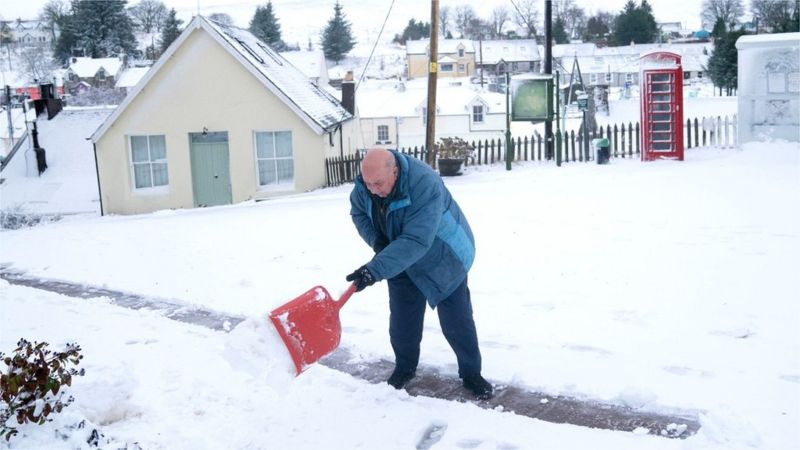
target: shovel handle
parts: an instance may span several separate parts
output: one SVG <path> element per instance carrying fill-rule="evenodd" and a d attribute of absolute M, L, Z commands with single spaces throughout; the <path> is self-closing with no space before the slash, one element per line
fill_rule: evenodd
<path fill-rule="evenodd" d="M 350 298 L 354 292 L 355 292 L 357 287 L 355 283 L 352 283 L 342 295 L 337 303 L 338 309 L 341 309 L 344 305 Z"/>

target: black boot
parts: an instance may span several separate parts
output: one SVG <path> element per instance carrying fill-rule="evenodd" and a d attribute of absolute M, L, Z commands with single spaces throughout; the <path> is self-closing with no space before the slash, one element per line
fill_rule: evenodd
<path fill-rule="evenodd" d="M 463 383 L 464 387 L 474 394 L 479 400 L 487 400 L 493 397 L 493 389 L 492 385 L 479 374 L 467 376 L 463 377 Z"/>
<path fill-rule="evenodd" d="M 396 389 L 402 389 L 409 381 L 415 377 L 415 371 L 403 371 L 396 368 L 392 374 L 387 381 L 388 384 L 392 386 Z"/>

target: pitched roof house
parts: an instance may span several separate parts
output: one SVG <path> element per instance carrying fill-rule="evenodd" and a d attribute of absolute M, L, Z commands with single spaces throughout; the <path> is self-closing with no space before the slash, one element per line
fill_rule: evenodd
<path fill-rule="evenodd" d="M 66 70 L 64 75 L 66 79 L 68 89 L 72 90 L 77 85 L 83 82 L 95 87 L 113 87 L 125 66 L 123 57 L 98 58 L 82 57 L 74 57 L 70 59 L 70 65 Z"/>
<path fill-rule="evenodd" d="M 472 76 L 476 70 L 475 48 L 473 41 L 465 39 L 444 39 L 437 42 L 438 67 L 438 78 Z M 417 41 L 407 41 L 406 48 L 408 79 L 414 78 L 427 77 L 430 44 L 430 40 L 419 40 Z"/>
<path fill-rule="evenodd" d="M 354 139 L 352 115 L 330 94 L 314 85 L 305 75 L 246 30 L 224 25 L 196 16 L 115 111 L 93 134 L 103 213 L 131 214 L 163 209 L 218 205 L 305 191 L 326 185 L 324 158 L 352 152 Z"/>

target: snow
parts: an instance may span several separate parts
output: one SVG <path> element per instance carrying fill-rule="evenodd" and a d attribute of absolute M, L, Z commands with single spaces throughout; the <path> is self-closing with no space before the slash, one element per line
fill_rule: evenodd
<path fill-rule="evenodd" d="M 800 354 L 799 350 L 800 282 L 795 274 L 800 251 L 800 148 L 797 143 L 748 143 L 740 149 L 690 149 L 684 162 L 615 160 L 610 165 L 524 163 L 507 172 L 500 166 L 470 168 L 464 176 L 445 180 L 473 226 L 479 248 L 469 280 L 484 362 L 484 375 L 497 383 L 656 411 L 699 410 L 702 429 L 684 442 L 646 435 L 645 430 L 623 433 L 547 423 L 472 405 L 407 395 L 384 384 L 373 385 L 317 364 L 297 378 L 267 318 L 268 312 L 316 284 L 344 290 L 346 274 L 372 257 L 350 223 L 347 185 L 265 202 L 134 216 L 76 217 L 37 227 L 3 232 L 0 261 L 31 274 L 167 298 L 248 317 L 228 334 L 165 319 L 155 311 L 122 309 L 104 300 L 76 299 L 1 282 L 0 350 L 9 351 L 20 337 L 48 341 L 56 348 L 70 341 L 82 345 L 87 376 L 77 378 L 70 391 L 77 401 L 46 426 L 24 426 L 14 448 L 83 448 L 88 431 L 97 427 L 112 448 L 136 442 L 143 448 L 407 448 L 429 443 L 438 448 L 581 448 L 608 449 L 793 448 L 800 442 Z M 382 282 L 355 295 L 342 311 L 343 345 L 360 361 L 390 358 L 386 285 Z M 421 361 L 455 375 L 454 358 L 429 310 Z M 69 429 L 84 419 L 87 428 Z"/>
<path fill-rule="evenodd" d="M 119 58 L 115 57 L 109 58 L 101 58 L 75 57 L 68 68 L 79 77 L 84 78 L 89 78 L 94 77 L 101 68 L 104 69 L 109 76 L 114 76 L 118 74 L 123 65 L 123 61 Z"/>
<path fill-rule="evenodd" d="M 344 276 L 373 256 L 349 222 L 349 185 L 255 203 L 137 215 L 100 217 L 90 136 L 112 110 L 68 108 L 51 121 L 38 121 L 50 168 L 40 177 L 29 176 L 22 150 L 2 173 L 0 210 L 22 205 L 25 211 L 52 214 L 82 213 L 43 226 L 0 233 L 0 263 L 37 276 L 126 291 L 247 317 L 225 333 L 166 319 L 157 311 L 124 309 L 105 299 L 76 299 L 0 281 L 0 351 L 9 352 L 20 337 L 50 342 L 53 349 L 75 341 L 83 347 L 85 376 L 76 378 L 69 392 L 77 401 L 45 426 L 24 426 L 11 448 L 86 448 L 93 429 L 101 432 L 100 445 L 109 448 L 405 448 L 777 449 L 798 448 L 800 407 L 800 281 L 796 274 L 800 251 L 800 144 L 777 141 L 749 143 L 734 149 L 687 149 L 685 162 L 613 160 L 610 165 L 522 163 L 507 172 L 502 165 L 473 167 L 446 182 L 471 222 L 478 246 L 470 283 L 486 377 L 497 383 L 534 390 L 553 398 L 564 395 L 668 414 L 676 410 L 700 411 L 700 433 L 680 442 L 649 435 L 645 427 L 626 434 L 533 420 L 503 409 L 485 410 L 472 405 L 409 395 L 383 384 L 374 385 L 321 365 L 312 365 L 299 377 L 267 313 L 313 286 L 324 285 L 338 298 L 346 287 Z M 391 360 L 386 285 L 382 282 L 355 295 L 342 310 L 342 345 L 358 361 Z M 684 117 L 735 115 L 737 97 L 712 97 L 708 84 L 685 85 Z M 432 311 L 428 311 L 421 361 L 455 377 L 457 366 Z M 638 120 L 638 91 L 632 88 L 628 99 L 620 89 L 610 94 L 612 116 L 597 116 L 603 124 Z M 378 106 L 377 81 L 364 82 L 357 95 Z M 389 115 L 395 101 L 383 101 Z"/>

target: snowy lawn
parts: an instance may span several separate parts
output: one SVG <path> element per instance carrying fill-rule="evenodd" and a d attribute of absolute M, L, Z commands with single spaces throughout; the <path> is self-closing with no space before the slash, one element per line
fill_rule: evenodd
<path fill-rule="evenodd" d="M 20 337 L 47 341 L 57 348 L 74 341 L 84 347 L 86 376 L 75 380 L 72 392 L 77 402 L 46 427 L 27 426 L 11 446 L 32 448 L 80 446 L 88 431 L 67 429 L 84 418 L 116 446 L 137 443 L 144 448 L 403 448 L 415 447 L 432 426 L 445 429 L 435 448 L 586 448 L 599 449 L 796 448 L 800 443 L 800 304 L 800 278 L 800 149 L 796 143 L 746 144 L 743 150 L 691 149 L 685 162 L 614 160 L 611 165 L 525 163 L 506 173 L 501 166 L 470 168 L 465 176 L 445 180 L 471 222 L 477 241 L 477 257 L 470 281 L 486 377 L 498 383 L 665 412 L 675 409 L 700 411 L 702 430 L 686 441 L 552 424 L 469 405 L 410 396 L 382 384 L 372 385 L 318 365 L 295 380 L 264 318 L 268 311 L 319 283 L 337 294 L 345 289 L 344 276 L 373 256 L 349 222 L 348 185 L 261 203 L 123 217 L 69 217 L 57 223 L 0 234 L 0 261 L 34 275 L 131 291 L 250 317 L 229 334 L 170 321 L 151 312 L 125 310 L 97 300 L 78 300 L 1 282 L 0 349 L 8 353 Z M 363 361 L 390 357 L 387 287 L 384 282 L 355 295 L 342 311 L 343 346 Z M 440 331 L 434 312 L 429 311 L 421 361 L 455 374 L 455 360 Z M 54 429 L 72 436 L 63 442 Z"/>

